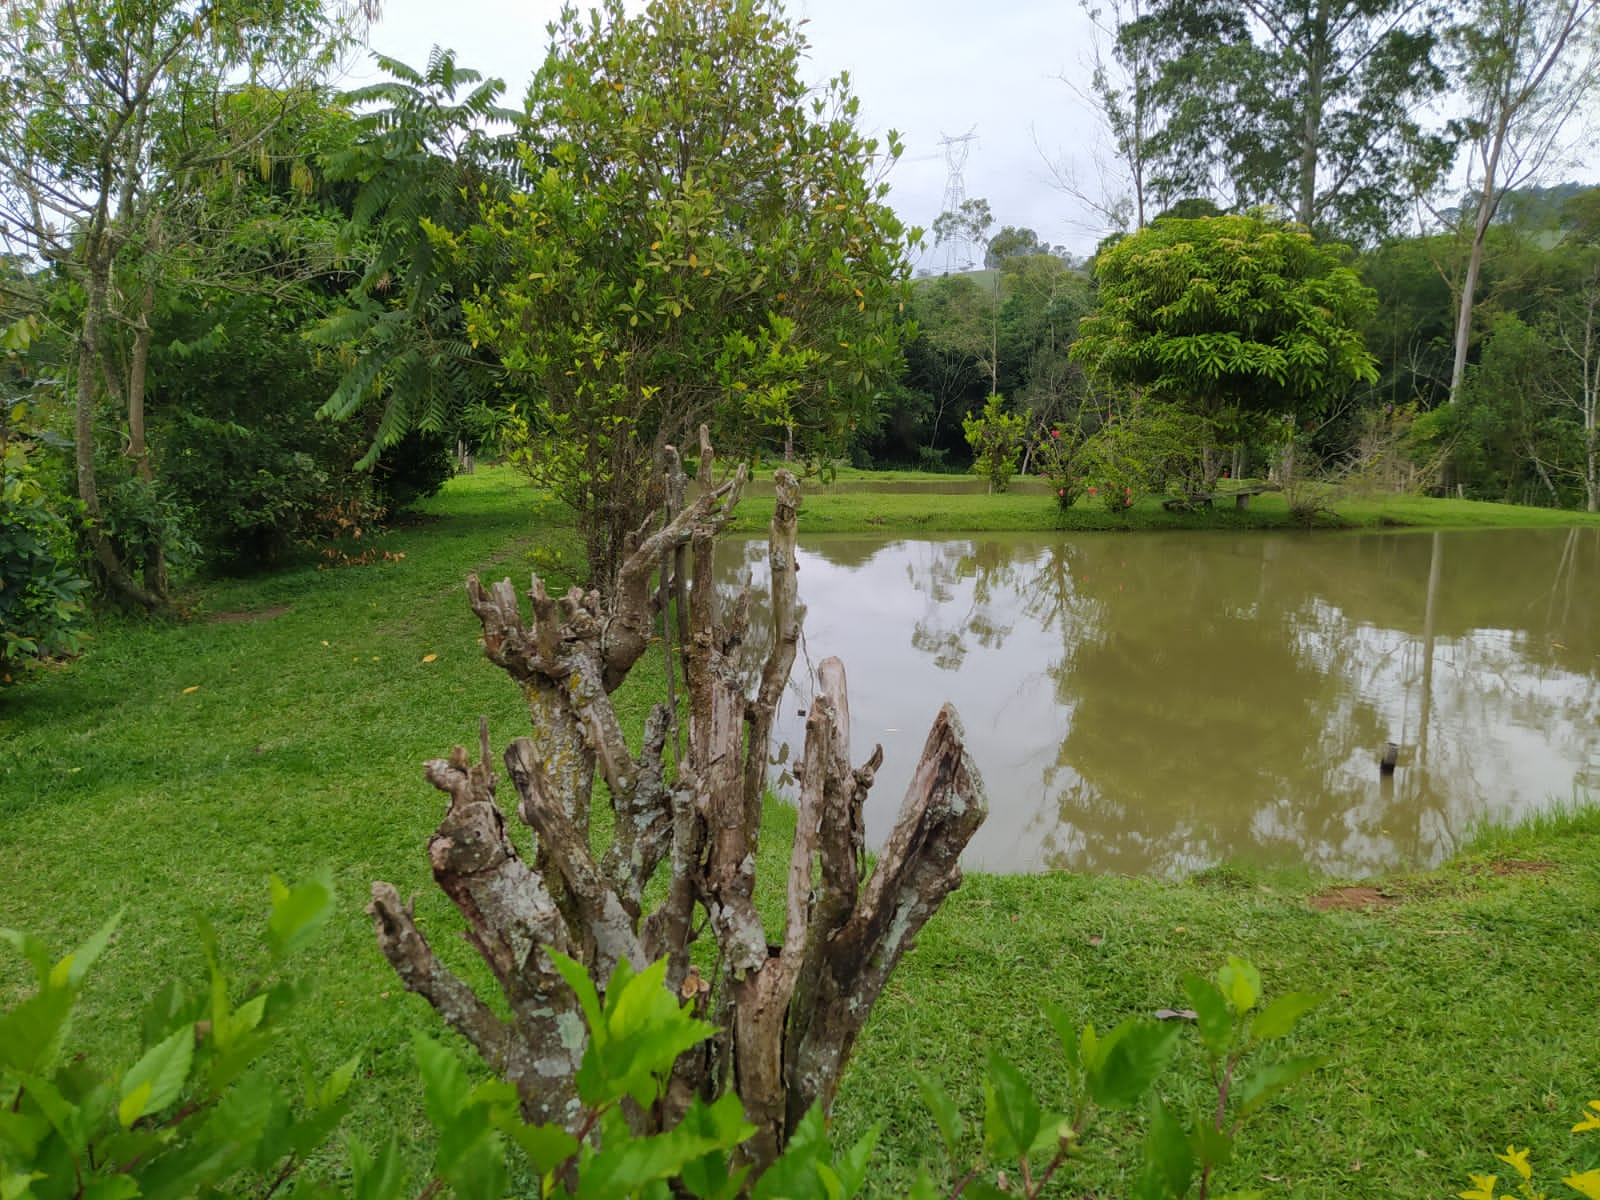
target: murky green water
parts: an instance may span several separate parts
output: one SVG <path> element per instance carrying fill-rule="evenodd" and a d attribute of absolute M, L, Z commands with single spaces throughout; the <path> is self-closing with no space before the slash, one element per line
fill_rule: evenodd
<path fill-rule="evenodd" d="M 1479 817 L 1509 818 L 1586 789 L 1600 794 L 1600 529 L 1564 531 L 1346 535 L 1174 534 L 979 537 L 931 540 L 843 536 L 806 539 L 799 558 L 805 636 L 778 734 L 798 746 L 815 663 L 832 654 L 845 660 L 851 686 L 854 758 L 882 742 L 887 756 L 867 810 L 870 837 L 885 837 L 930 723 L 943 700 L 956 702 L 990 795 L 991 815 L 966 855 L 970 866 L 1003 871 L 1183 872 L 1226 860 L 1300 864 L 1345 875 L 1435 863 L 1451 853 Z M 720 554 L 727 586 L 749 570 L 763 589 L 764 544 L 729 542 Z M 1378 756 L 1388 740 L 1402 747 L 1395 776 L 1380 778 Z"/>

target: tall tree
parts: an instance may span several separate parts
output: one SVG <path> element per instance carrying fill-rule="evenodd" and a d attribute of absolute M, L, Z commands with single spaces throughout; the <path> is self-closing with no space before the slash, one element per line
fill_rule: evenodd
<path fill-rule="evenodd" d="M 6 6 L 0 20 L 0 220 L 13 252 L 58 264 L 82 291 L 73 358 L 77 482 L 96 562 L 113 588 L 149 607 L 162 603 L 164 587 L 160 544 L 143 548 L 144 580 L 135 580 L 126 551 L 105 532 L 94 455 L 96 407 L 102 397 L 115 401 L 127 421 L 127 453 L 147 483 L 152 471 L 144 429 L 144 397 L 152 311 L 182 201 L 202 176 L 259 158 L 270 130 L 320 78 L 362 23 L 376 12 L 375 0 L 329 8 L 320 0 L 23 0 Z M 247 89 L 273 104 L 233 104 L 228 95 Z"/>
<path fill-rule="evenodd" d="M 1237 440 L 1251 424 L 1267 417 L 1303 417 L 1319 410 L 1357 383 L 1376 380 L 1375 362 L 1364 346 L 1361 332 L 1377 298 L 1331 248 L 1318 245 L 1302 230 L 1249 217 L 1228 216 L 1193 220 L 1165 219 L 1120 242 L 1098 257 L 1099 309 L 1082 322 L 1082 335 L 1070 353 L 1108 381 L 1141 388 L 1149 400 L 1184 410 L 1203 420 L 1215 442 L 1197 448 L 1204 456 L 1204 483 L 1209 489 L 1221 468 L 1213 453 L 1218 444 Z"/>
<path fill-rule="evenodd" d="M 458 64 L 453 51 L 435 47 L 422 71 L 395 59 L 377 56 L 391 78 L 345 95 L 342 100 L 358 112 L 361 137 L 326 162 L 330 174 L 357 187 L 348 237 L 366 250 L 366 271 L 346 294 L 345 303 L 313 332 L 315 341 L 338 348 L 347 367 L 321 415 L 341 420 L 367 410 L 374 395 L 382 403 L 362 467 L 374 465 L 382 451 L 413 432 L 462 439 L 475 414 L 499 403 L 499 363 L 486 348 L 470 344 L 462 303 L 503 277 L 509 257 L 480 242 L 479 252 L 443 253 L 438 233 L 454 239 L 479 222 L 487 205 L 501 202 L 524 180 L 519 162 L 521 113 L 500 106 L 505 84 Z"/>
<path fill-rule="evenodd" d="M 657 0 L 635 15 L 619 0 L 608 0 L 586 19 L 569 7 L 551 27 L 551 47 L 527 94 L 530 189 L 490 208 L 483 232 L 511 261 L 506 280 L 467 306 L 469 337 L 492 347 L 527 397 L 537 472 L 577 514 L 595 585 L 610 586 L 626 546 L 653 506 L 648 484 L 661 451 L 702 421 L 711 423 L 721 445 L 742 452 L 771 443 L 818 455 L 839 449 L 897 371 L 908 271 L 906 231 L 887 204 L 884 173 L 901 149 L 892 131 L 885 146 L 861 134 L 847 76 L 816 90 L 801 79 L 804 37 L 773 0 L 739 0 L 711 5 L 685 0 Z"/>
<path fill-rule="evenodd" d="M 1099 214 L 1114 232 L 1136 232 L 1144 228 L 1155 210 L 1175 196 L 1210 190 L 1210 174 L 1207 160 L 1190 160 L 1191 172 L 1177 171 L 1178 160 L 1164 161 L 1161 150 L 1168 125 L 1179 115 L 1172 105 L 1181 98 L 1179 88 L 1161 83 L 1168 56 L 1184 53 L 1152 23 L 1151 0 L 1109 0 L 1105 9 L 1095 0 L 1079 0 L 1097 34 L 1089 60 L 1090 82 L 1086 88 L 1063 76 L 1064 81 L 1097 111 L 1111 140 L 1127 192 L 1120 192 L 1111 163 L 1096 162 L 1099 191 L 1088 190 L 1069 161 L 1051 165 L 1057 187 Z"/>
<path fill-rule="evenodd" d="M 1445 88 L 1445 76 L 1434 59 L 1436 38 L 1423 0 L 1156 0 L 1145 13 L 1118 32 L 1138 61 L 1158 63 L 1150 104 L 1172 114 L 1153 136 L 1151 180 L 1169 196 L 1195 194 L 1206 182 L 1234 208 L 1271 204 L 1316 233 L 1367 243 L 1391 231 L 1410 200 L 1415 180 L 1432 181 L 1449 161 L 1444 139 L 1423 132 L 1419 115 Z"/>
<path fill-rule="evenodd" d="M 1471 190 L 1477 196 L 1467 263 L 1458 303 L 1450 391 L 1452 403 L 1460 396 L 1471 338 L 1473 310 L 1488 232 L 1508 192 L 1537 178 L 1576 134 L 1572 119 L 1600 85 L 1600 0 L 1472 0 L 1463 21 L 1451 33 L 1471 110 L 1467 125 L 1471 155 Z"/>

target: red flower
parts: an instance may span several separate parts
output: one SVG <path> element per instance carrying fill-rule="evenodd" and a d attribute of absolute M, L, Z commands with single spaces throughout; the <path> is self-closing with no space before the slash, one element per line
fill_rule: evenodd
<path fill-rule="evenodd" d="M 1058 496 L 1065 497 L 1065 489 L 1058 489 Z"/>
<path fill-rule="evenodd" d="M 1053 429 L 1050 431 L 1050 435 L 1053 439 L 1055 438 L 1059 438 L 1060 434 L 1058 429 Z"/>
<path fill-rule="evenodd" d="M 1097 487 L 1092 486 L 1087 489 L 1089 495 L 1093 495 L 1097 494 Z"/>

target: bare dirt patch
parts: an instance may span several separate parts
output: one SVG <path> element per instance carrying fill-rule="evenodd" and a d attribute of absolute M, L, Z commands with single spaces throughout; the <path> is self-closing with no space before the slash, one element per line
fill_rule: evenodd
<path fill-rule="evenodd" d="M 1504 877 L 1514 875 L 1541 873 L 1556 870 L 1556 864 L 1547 861 L 1504 859 L 1487 863 L 1484 867 L 1498 877 Z"/>
<path fill-rule="evenodd" d="M 284 604 L 262 609 L 230 611 L 210 614 L 206 620 L 211 623 L 246 623 L 267 620 L 280 616 L 290 611 L 291 605 Z"/>
<path fill-rule="evenodd" d="M 1392 906 L 1400 903 L 1401 897 L 1392 893 L 1387 893 L 1369 885 L 1353 885 L 1328 888 L 1310 898 L 1311 907 L 1319 911 L 1355 911 Z"/>

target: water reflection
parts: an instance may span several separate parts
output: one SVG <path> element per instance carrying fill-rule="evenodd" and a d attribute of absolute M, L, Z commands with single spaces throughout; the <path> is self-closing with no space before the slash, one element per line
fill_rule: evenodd
<path fill-rule="evenodd" d="M 805 638 L 777 735 L 799 744 L 814 662 L 837 653 L 849 670 L 856 759 L 881 740 L 887 757 L 867 813 L 870 837 L 885 837 L 928 726 L 945 698 L 957 702 L 990 791 L 992 814 L 968 851 L 969 864 L 993 870 L 1184 871 L 1224 860 L 1304 863 L 1327 872 L 1362 873 L 1441 860 L 1479 816 L 1506 818 L 1600 783 L 1600 628 L 1591 603 L 1600 585 L 1600 530 L 1335 536 L 1160 534 L 898 540 L 870 537 L 808 538 L 800 553 Z M 732 542 L 722 553 L 725 582 L 765 569 L 762 545 Z M 1391 739 L 1402 747 L 1396 775 L 1379 778 L 1379 749 Z"/>

